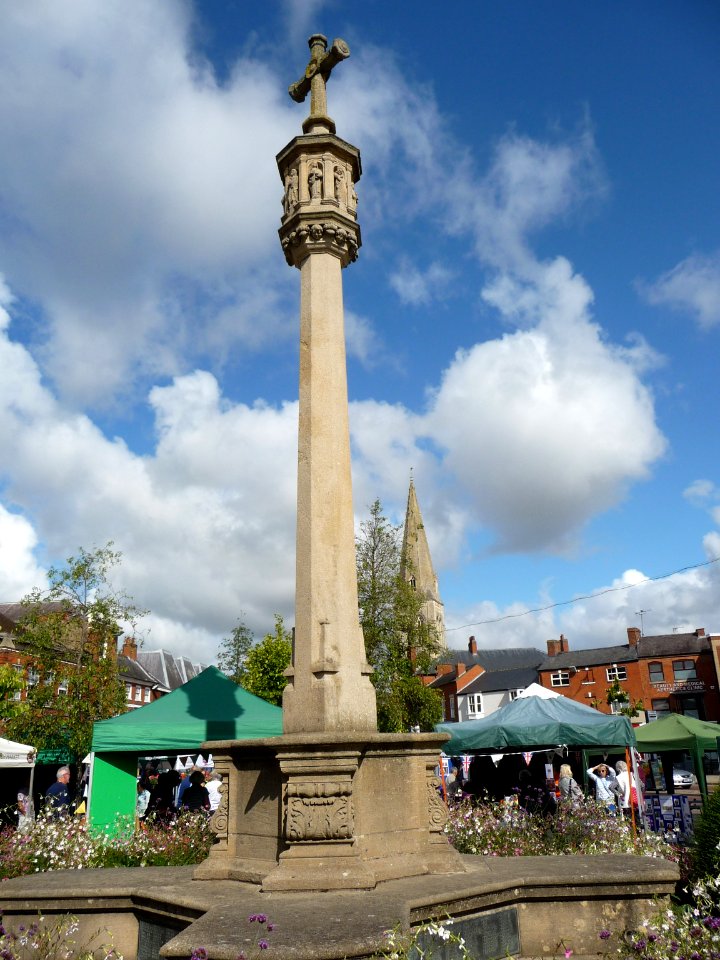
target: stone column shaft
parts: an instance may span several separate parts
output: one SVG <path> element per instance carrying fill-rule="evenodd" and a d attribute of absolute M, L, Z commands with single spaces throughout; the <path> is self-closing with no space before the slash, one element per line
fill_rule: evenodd
<path fill-rule="evenodd" d="M 300 363 L 295 637 L 293 674 L 283 700 L 285 733 L 376 730 L 375 694 L 370 681 L 358 611 L 342 290 L 341 259 L 329 251 L 311 252 L 301 265 Z"/>

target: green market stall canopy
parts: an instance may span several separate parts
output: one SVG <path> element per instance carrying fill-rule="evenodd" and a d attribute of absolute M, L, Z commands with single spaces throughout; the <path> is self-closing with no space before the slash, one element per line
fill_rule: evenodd
<path fill-rule="evenodd" d="M 189 752 L 199 749 L 202 743 L 209 740 L 236 739 L 253 739 L 282 734 L 282 710 L 244 690 L 215 667 L 209 667 L 172 693 L 140 708 L 111 719 L 96 723 L 93 728 L 92 749 L 95 753 L 131 751 L 135 753 L 173 751 Z"/>
<path fill-rule="evenodd" d="M 676 751 L 687 751 L 691 754 L 702 794 L 706 796 L 708 791 L 703 762 L 703 755 L 706 750 L 718 750 L 718 738 L 720 734 L 720 724 L 704 721 L 678 714 L 671 715 L 651 722 L 636 730 L 638 749 L 645 753 L 664 753 Z"/>
<path fill-rule="evenodd" d="M 605 714 L 562 696 L 546 699 L 536 696 L 513 700 L 485 718 L 457 723 L 443 723 L 436 725 L 435 730 L 450 734 L 451 738 L 443 747 L 443 752 L 451 756 L 476 752 L 497 753 L 514 750 L 552 748 L 562 744 L 571 747 L 627 747 L 636 745 L 636 738 L 628 717 Z"/>
<path fill-rule="evenodd" d="M 663 751 L 692 750 L 697 746 L 703 751 L 718 749 L 717 740 L 720 735 L 720 727 L 718 723 L 703 721 L 678 714 L 672 714 L 666 717 L 647 723 L 636 730 L 638 749 L 644 752 L 658 753 Z"/>
<path fill-rule="evenodd" d="M 214 667 L 210 667 L 171 693 L 154 702 L 114 718 L 94 724 L 92 741 L 93 761 L 88 808 L 88 818 L 92 831 L 119 831 L 123 822 L 135 817 L 138 757 L 154 754 L 190 753 L 199 750 L 203 742 L 215 740 L 246 740 L 282 735 L 282 710 L 246 691 Z"/>

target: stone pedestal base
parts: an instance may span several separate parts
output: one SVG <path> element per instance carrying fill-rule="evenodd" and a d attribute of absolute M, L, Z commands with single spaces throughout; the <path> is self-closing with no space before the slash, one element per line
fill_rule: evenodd
<path fill-rule="evenodd" d="M 197 880 L 230 879 L 260 883 L 265 891 L 371 889 L 380 881 L 431 874 L 464 872 L 466 866 L 443 834 L 446 808 L 437 792 L 434 772 L 445 734 L 389 735 L 365 733 L 361 735 L 294 735 L 251 741 L 217 741 L 204 744 L 203 749 L 212 751 L 218 772 L 223 773 L 222 803 L 211 821 L 220 841 L 193 874 Z"/>

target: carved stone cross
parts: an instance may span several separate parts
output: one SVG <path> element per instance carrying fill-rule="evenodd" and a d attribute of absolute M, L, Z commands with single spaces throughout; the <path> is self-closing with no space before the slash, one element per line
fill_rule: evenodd
<path fill-rule="evenodd" d="M 317 120 L 328 121 L 327 110 L 326 84 L 335 65 L 350 56 L 349 46 L 342 39 L 335 39 L 329 51 L 327 49 L 327 38 L 320 34 L 314 34 L 308 41 L 311 52 L 311 57 L 302 79 L 289 87 L 289 95 L 297 102 L 303 102 L 310 91 L 311 99 L 309 121 Z"/>

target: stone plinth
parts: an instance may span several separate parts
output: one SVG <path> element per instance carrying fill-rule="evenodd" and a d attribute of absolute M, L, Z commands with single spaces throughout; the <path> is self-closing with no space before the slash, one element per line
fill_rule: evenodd
<path fill-rule="evenodd" d="M 445 874 L 464 871 L 463 859 L 449 845 L 443 832 L 447 809 L 438 794 L 434 771 L 444 734 L 365 734 L 291 735 L 263 740 L 210 742 L 206 744 L 224 777 L 222 802 L 212 824 L 221 840 L 194 873 L 196 880 L 230 879 L 260 883 L 263 890 L 319 890 L 372 889 L 381 881 L 430 873 Z"/>

